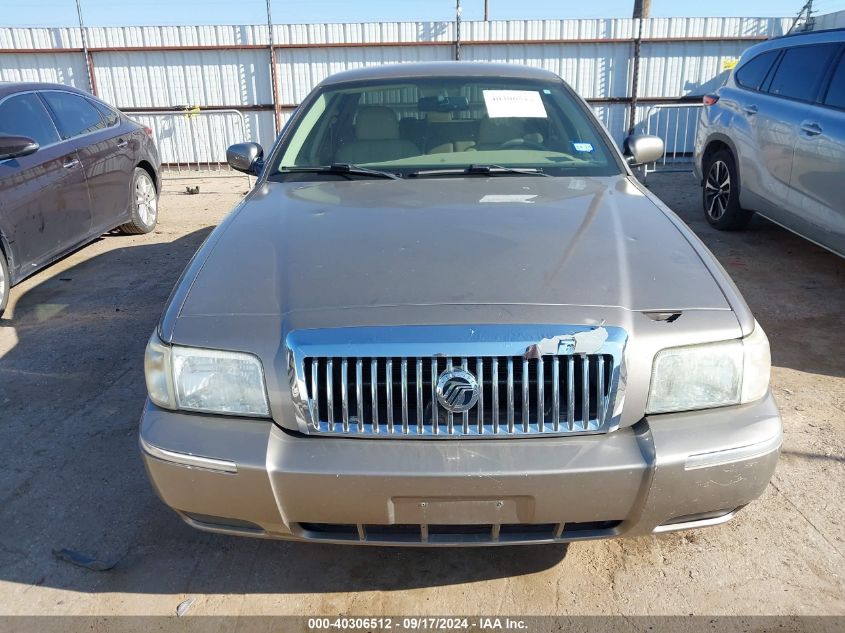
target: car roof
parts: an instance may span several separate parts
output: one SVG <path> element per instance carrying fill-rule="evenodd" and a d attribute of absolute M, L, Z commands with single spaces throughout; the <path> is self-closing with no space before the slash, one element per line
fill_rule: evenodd
<path fill-rule="evenodd" d="M 349 82 L 434 77 L 492 77 L 514 79 L 523 78 L 558 82 L 562 80 L 554 73 L 543 69 L 512 64 L 454 61 L 445 61 L 441 62 L 427 62 L 379 65 L 343 71 L 328 77 L 320 84 L 324 86 Z"/>
<path fill-rule="evenodd" d="M 812 44 L 841 43 L 845 42 L 845 28 L 821 30 L 791 33 L 764 41 L 749 48 L 743 54 L 743 59 L 748 59 L 762 52 L 769 50 L 777 50 L 794 46 Z"/>
<path fill-rule="evenodd" d="M 87 92 L 68 85 L 62 84 L 42 82 L 0 82 L 0 98 L 8 95 L 20 92 L 26 92 L 36 90 L 63 90 L 89 96 L 94 96 Z"/>

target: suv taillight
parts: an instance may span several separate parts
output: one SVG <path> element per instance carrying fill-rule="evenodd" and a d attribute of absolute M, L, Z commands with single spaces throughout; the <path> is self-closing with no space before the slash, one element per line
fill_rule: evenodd
<path fill-rule="evenodd" d="M 144 126 L 143 129 L 148 138 L 152 139 L 153 137 L 153 129 L 147 126 Z"/>
<path fill-rule="evenodd" d="M 710 106 L 715 104 L 719 101 L 719 96 L 714 94 L 708 94 L 703 96 L 703 104 L 706 106 Z"/>

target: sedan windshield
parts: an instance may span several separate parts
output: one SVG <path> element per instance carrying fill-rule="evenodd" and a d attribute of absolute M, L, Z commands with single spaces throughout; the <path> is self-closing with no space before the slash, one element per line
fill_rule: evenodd
<path fill-rule="evenodd" d="M 550 176 L 605 176 L 623 172 L 591 112 L 560 81 L 509 79 L 493 77 L 445 77 L 328 85 L 307 101 L 275 157 L 269 172 L 272 180 L 328 178 L 423 177 L 543 175 Z"/>

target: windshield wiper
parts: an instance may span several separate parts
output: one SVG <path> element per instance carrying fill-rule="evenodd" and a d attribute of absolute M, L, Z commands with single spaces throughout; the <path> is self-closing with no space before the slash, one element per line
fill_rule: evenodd
<path fill-rule="evenodd" d="M 522 175 L 552 177 L 539 168 L 526 168 L 510 167 L 493 164 L 472 164 L 465 168 L 451 168 L 420 170 L 414 171 L 407 174 L 408 177 L 442 176 L 455 175 L 477 175 L 490 176 L 515 174 Z"/>
<path fill-rule="evenodd" d="M 389 172 L 361 167 L 356 165 L 345 163 L 334 163 L 328 166 L 302 166 L 284 167 L 280 168 L 280 173 L 322 173 L 344 175 L 354 175 L 369 176 L 393 179 L 400 179 L 397 175 Z"/>

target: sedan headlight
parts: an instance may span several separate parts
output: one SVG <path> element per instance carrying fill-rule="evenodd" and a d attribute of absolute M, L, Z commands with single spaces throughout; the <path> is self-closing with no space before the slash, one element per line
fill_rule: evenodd
<path fill-rule="evenodd" d="M 145 355 L 145 376 L 149 395 L 152 402 L 161 407 L 201 412 L 249 416 L 269 416 L 269 409 L 262 366 L 258 358 L 246 353 L 164 345 L 155 332 L 148 343 Z"/>
<path fill-rule="evenodd" d="M 770 355 L 768 339 L 759 324 L 755 324 L 753 332 L 745 338 L 715 343 L 663 349 L 654 358 L 647 410 L 649 414 L 704 409 L 753 402 L 763 397 L 768 390 L 770 375 Z"/>

